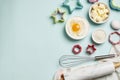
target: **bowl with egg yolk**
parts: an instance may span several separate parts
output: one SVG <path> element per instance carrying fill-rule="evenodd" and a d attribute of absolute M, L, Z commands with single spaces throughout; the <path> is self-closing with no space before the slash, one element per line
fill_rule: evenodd
<path fill-rule="evenodd" d="M 67 32 L 68 36 L 72 38 L 72 39 L 79 40 L 85 37 L 86 36 L 87 36 L 89 29 L 89 25 L 88 21 L 84 18 L 82 17 L 77 16 L 70 18 L 67 22 L 65 26 L 66 34 Z"/>

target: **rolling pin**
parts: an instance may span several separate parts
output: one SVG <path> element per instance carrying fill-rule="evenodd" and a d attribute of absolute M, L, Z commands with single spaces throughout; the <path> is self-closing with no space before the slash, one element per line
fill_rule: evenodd
<path fill-rule="evenodd" d="M 90 80 L 101 77 L 107 75 L 112 74 L 115 70 L 116 68 L 120 67 L 120 62 L 112 63 L 114 62 L 105 62 L 97 64 L 84 67 L 74 70 L 69 73 L 70 74 L 66 76 L 65 74 L 62 75 L 60 80 Z"/>

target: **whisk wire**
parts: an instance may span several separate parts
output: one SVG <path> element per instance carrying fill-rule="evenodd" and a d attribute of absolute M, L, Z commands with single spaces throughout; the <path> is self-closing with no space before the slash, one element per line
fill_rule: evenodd
<path fill-rule="evenodd" d="M 84 56 L 70 55 L 65 55 L 60 58 L 59 61 L 60 66 L 65 67 L 72 67 L 80 64 L 86 62 L 93 60 L 98 60 L 108 58 L 115 57 L 115 54 L 111 54 L 107 55 L 104 55 L 92 57 Z"/>
<path fill-rule="evenodd" d="M 87 62 L 89 60 L 94 59 L 94 57 L 82 57 L 78 56 L 74 55 L 76 56 L 70 55 L 66 55 L 62 56 L 59 60 L 59 64 L 63 67 L 70 67 L 75 66 L 82 63 Z"/>

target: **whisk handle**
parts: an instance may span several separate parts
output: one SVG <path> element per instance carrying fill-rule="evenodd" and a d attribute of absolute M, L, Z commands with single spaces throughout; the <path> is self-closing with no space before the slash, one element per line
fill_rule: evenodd
<path fill-rule="evenodd" d="M 97 56 L 95 56 L 95 60 L 99 60 L 109 58 L 115 57 L 115 54 L 111 54 L 107 55 Z"/>

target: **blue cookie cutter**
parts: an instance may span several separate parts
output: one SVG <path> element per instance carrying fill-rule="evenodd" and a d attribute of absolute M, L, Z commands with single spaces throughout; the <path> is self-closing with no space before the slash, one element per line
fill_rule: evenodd
<path fill-rule="evenodd" d="M 76 9 L 82 9 L 83 7 L 83 6 L 79 0 L 66 0 L 63 2 L 63 6 L 67 8 L 70 14 Z M 71 5 L 71 3 L 72 3 L 72 4 Z M 75 5 L 72 5 L 73 4 Z"/>
<path fill-rule="evenodd" d="M 51 16 L 52 19 L 53 17 L 54 24 L 59 23 L 65 22 L 63 21 L 65 20 L 64 17 L 65 12 L 58 8 L 57 8 L 55 12 L 54 10 L 54 12 Z"/>
<path fill-rule="evenodd" d="M 118 3 L 117 0 L 109 0 L 109 4 L 111 8 L 111 9 L 115 10 L 120 11 L 120 0 L 119 1 Z M 115 3 L 115 1 L 116 1 L 116 2 Z M 117 4 L 116 5 L 116 3 L 117 3 Z"/>

